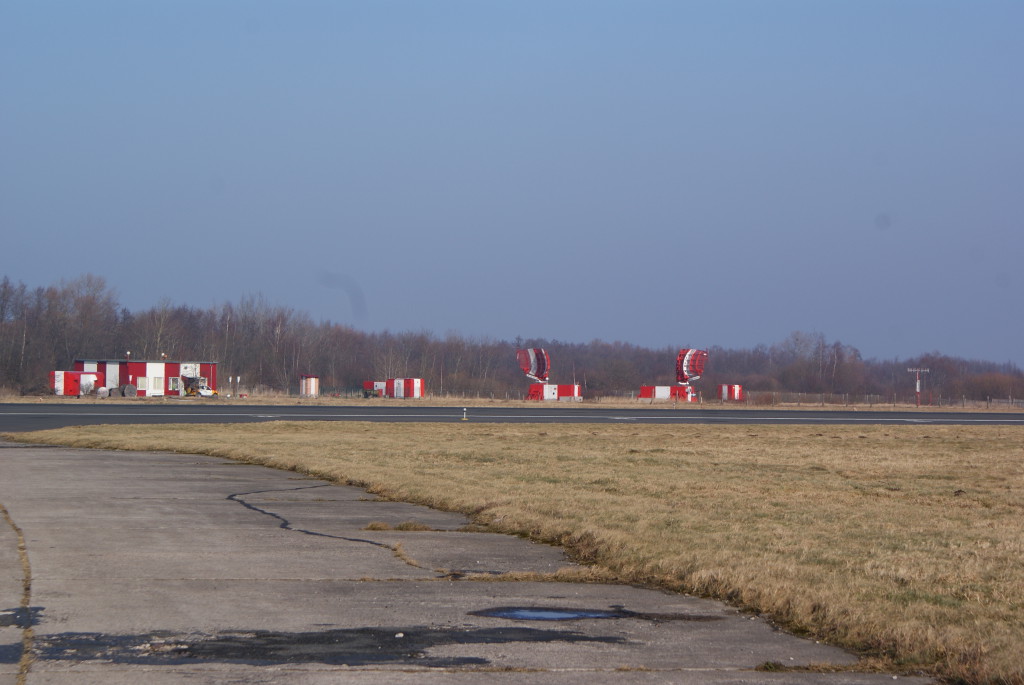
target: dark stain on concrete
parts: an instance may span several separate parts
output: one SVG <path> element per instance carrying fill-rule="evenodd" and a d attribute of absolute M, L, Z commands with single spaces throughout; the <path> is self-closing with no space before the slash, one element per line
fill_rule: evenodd
<path fill-rule="evenodd" d="M 23 629 L 37 625 L 39 615 L 42 611 L 42 607 L 17 607 L 19 608 L 6 609 L 0 610 L 0 627 L 10 627 L 12 626 Z"/>
<path fill-rule="evenodd" d="M 487 665 L 489 661 L 480 657 L 431 657 L 425 652 L 432 648 L 449 645 L 559 642 L 574 643 L 589 642 L 621 644 L 626 641 L 617 637 L 594 637 L 571 631 L 514 627 L 479 629 L 419 627 L 340 629 L 315 632 L 232 631 L 211 635 L 184 635 L 162 632 L 139 635 L 112 635 L 96 633 L 70 633 L 36 636 L 34 651 L 37 661 L 97 661 L 132 664 L 182 664 L 196 661 L 248 663 L 254 665 L 313 662 L 349 666 L 391 664 L 438 668 Z"/>

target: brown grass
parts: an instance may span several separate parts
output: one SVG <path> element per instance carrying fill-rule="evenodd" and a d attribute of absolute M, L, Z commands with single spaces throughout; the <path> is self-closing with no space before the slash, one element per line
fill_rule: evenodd
<path fill-rule="evenodd" d="M 275 422 L 249 425 L 100 427 L 74 428 L 5 437 L 89 447 L 198 452 L 290 469 L 368 488 L 381 496 L 467 513 L 491 529 L 563 544 L 578 558 L 621 580 L 720 598 L 750 610 L 765 613 L 794 631 L 858 650 L 888 668 L 922 669 L 967 683 L 1024 683 L 1024 555 L 1024 429 L 1013 427 L 885 427 L 645 426 Z"/>
<path fill-rule="evenodd" d="M 430 526 L 416 521 L 408 521 L 402 522 L 393 526 L 389 523 L 378 521 L 374 521 L 366 525 L 363 529 L 374 531 L 390 531 L 390 530 L 407 532 L 420 531 L 429 531 L 433 530 Z"/>

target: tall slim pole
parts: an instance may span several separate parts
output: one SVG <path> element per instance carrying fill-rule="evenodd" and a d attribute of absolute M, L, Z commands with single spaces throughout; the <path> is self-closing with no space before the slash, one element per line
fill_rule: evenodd
<path fill-rule="evenodd" d="M 921 374 L 930 372 L 928 368 L 908 368 L 907 371 L 916 374 L 916 390 L 915 388 L 916 403 L 917 407 L 921 407 Z"/>

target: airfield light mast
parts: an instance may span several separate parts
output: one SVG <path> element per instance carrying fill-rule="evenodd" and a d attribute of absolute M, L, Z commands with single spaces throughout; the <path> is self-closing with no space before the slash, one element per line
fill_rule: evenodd
<path fill-rule="evenodd" d="M 907 371 L 916 374 L 916 389 L 915 394 L 917 407 L 921 407 L 921 374 L 930 372 L 928 368 L 908 368 Z"/>

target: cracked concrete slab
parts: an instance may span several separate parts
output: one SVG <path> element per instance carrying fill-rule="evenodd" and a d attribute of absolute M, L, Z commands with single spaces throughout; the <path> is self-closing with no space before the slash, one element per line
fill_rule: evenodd
<path fill-rule="evenodd" d="M 754 669 L 769 662 L 783 669 L 857 663 L 850 653 L 780 632 L 761 619 L 742 615 L 722 604 L 682 595 L 615 585 L 502 581 L 498 575 L 509 571 L 552 572 L 570 564 L 559 549 L 508 536 L 458 531 L 468 522 L 461 516 L 402 503 L 382 502 L 357 489 L 332 485 L 286 472 L 189 455 L 36 447 L 5 451 L 0 461 L 0 500 L 23 533 L 32 567 L 31 611 L 22 611 L 33 629 L 34 663 L 22 676 L 25 684 L 172 682 L 320 683 L 487 682 L 506 683 L 817 683 L 853 685 L 893 682 L 892 674 L 763 672 Z M 9 525 L 0 535 L 0 608 L 24 605 L 16 537 Z M 23 625 L 0 623 L 0 685 L 17 683 Z M 428 530 L 366 530 L 371 521 L 395 527 L 413 520 Z M 493 574 L 492 580 L 460 580 L 450 572 Z M 899 677 L 904 682 L 925 683 L 927 679 Z"/>
<path fill-rule="evenodd" d="M 519 545 L 509 545 L 506 537 L 488 533 L 434 533 L 426 536 L 421 532 L 404 533 L 396 532 L 378 532 L 374 538 L 391 545 L 401 544 L 404 552 L 413 560 L 425 567 L 459 575 L 474 574 L 532 573 L 549 574 L 575 565 L 567 560 L 563 551 L 559 548 L 524 540 Z"/>

